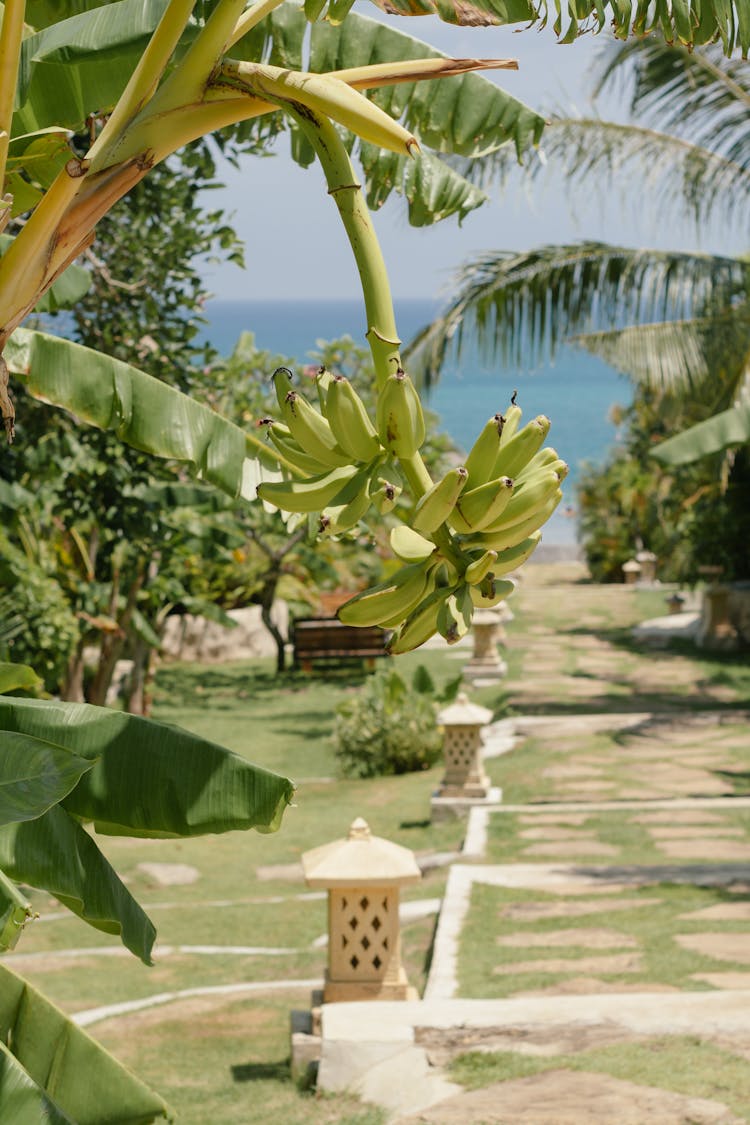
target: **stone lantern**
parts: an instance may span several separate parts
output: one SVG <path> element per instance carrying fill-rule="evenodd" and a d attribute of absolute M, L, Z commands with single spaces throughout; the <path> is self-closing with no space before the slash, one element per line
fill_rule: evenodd
<path fill-rule="evenodd" d="M 307 885 L 313 888 L 325 888 L 328 892 L 328 964 L 323 995 L 323 1002 L 418 999 L 416 990 L 409 985 L 400 959 L 399 887 L 420 881 L 421 873 L 412 852 L 408 849 L 372 834 L 365 820 L 357 817 L 352 823 L 347 838 L 334 841 L 303 853 L 302 864 Z"/>
<path fill-rule="evenodd" d="M 445 773 L 436 796 L 460 798 L 486 798 L 490 790 L 490 781 L 484 771 L 481 754 L 482 744 L 482 730 L 492 718 L 492 712 L 484 707 L 471 703 L 465 694 L 461 692 L 453 704 L 438 713 L 438 722 L 442 725 L 444 732 Z"/>
<path fill-rule="evenodd" d="M 640 564 L 641 570 L 639 582 L 646 584 L 652 584 L 656 582 L 656 571 L 657 557 L 652 551 L 642 550 L 636 553 L 635 560 Z"/>
<path fill-rule="evenodd" d="M 490 609 L 476 609 L 473 616 L 472 627 L 474 646 L 472 658 L 463 668 L 464 677 L 472 680 L 482 678 L 497 680 L 506 675 L 507 667 L 498 652 L 497 645 L 504 637 L 503 624 L 510 612 L 502 602 L 498 607 Z"/>
<path fill-rule="evenodd" d="M 622 565 L 624 580 L 626 584 L 635 584 L 639 581 L 642 570 L 641 565 L 634 557 Z"/>

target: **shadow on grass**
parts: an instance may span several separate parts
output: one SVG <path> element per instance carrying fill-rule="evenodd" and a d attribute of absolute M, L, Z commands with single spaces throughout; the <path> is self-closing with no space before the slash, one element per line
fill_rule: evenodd
<path fill-rule="evenodd" d="M 290 1076 L 290 1061 L 288 1057 L 283 1060 L 272 1062 L 262 1062 L 231 1065 L 230 1069 L 233 1081 L 238 1082 L 248 1082 L 268 1080 L 279 1081 L 288 1081 Z"/>

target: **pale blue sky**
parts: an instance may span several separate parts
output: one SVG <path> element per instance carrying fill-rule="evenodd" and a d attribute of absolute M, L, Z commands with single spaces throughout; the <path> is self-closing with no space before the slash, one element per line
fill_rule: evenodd
<path fill-rule="evenodd" d="M 358 297 L 360 290 L 349 247 L 319 168 L 299 169 L 288 155 L 288 141 L 284 137 L 272 159 L 245 158 L 238 171 L 226 165 L 219 171 L 227 189 L 211 193 L 210 205 L 220 203 L 234 214 L 232 222 L 246 244 L 247 271 L 228 265 L 209 269 L 208 284 L 218 298 L 240 299 L 317 297 L 326 298 Z M 444 297 L 450 293 L 452 272 L 475 253 L 495 248 L 518 249 L 588 237 L 629 244 L 672 246 L 695 242 L 691 233 L 667 223 L 655 231 L 643 222 L 644 209 L 640 200 L 625 215 L 621 206 L 607 208 L 608 193 L 578 192 L 576 209 L 571 208 L 571 194 L 562 181 L 545 176 L 545 186 L 528 193 L 517 186 L 500 198 L 494 188 L 492 201 L 467 217 L 461 227 L 451 218 L 429 228 L 409 227 L 404 202 L 395 194 L 374 217 L 395 297 Z M 519 59 L 519 72 L 501 72 L 494 80 L 528 104 L 541 111 L 562 107 L 583 110 L 590 108 L 591 71 L 603 37 L 585 36 L 572 45 L 557 45 L 552 29 L 453 28 L 431 17 L 389 21 L 399 28 L 454 56 L 509 57 Z M 619 104 L 614 98 L 598 107 L 601 115 L 618 116 Z M 365 2 L 358 7 L 366 16 L 377 12 L 373 5 Z"/>

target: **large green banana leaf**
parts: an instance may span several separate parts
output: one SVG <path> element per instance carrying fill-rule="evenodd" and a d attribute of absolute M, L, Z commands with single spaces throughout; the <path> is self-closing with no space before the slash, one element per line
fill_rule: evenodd
<path fill-rule="evenodd" d="M 167 726 L 136 716 L 90 705 L 42 700 L 0 697 L 0 730 L 13 731 L 70 749 L 83 758 L 97 760 L 61 803 L 72 815 L 95 822 L 97 831 L 116 834 L 165 837 L 189 836 L 251 828 L 275 832 L 295 790 L 292 781 L 253 765 L 235 753 L 174 726 Z"/>
<path fill-rule="evenodd" d="M 201 477 L 235 498 L 254 500 L 259 481 L 276 476 L 277 457 L 264 441 L 240 429 L 208 407 L 126 363 L 64 339 L 21 328 L 12 335 L 6 347 L 5 358 L 10 370 L 18 375 L 32 394 L 67 410 L 83 421 L 117 434 L 125 443 L 150 454 L 189 463 Z"/>
<path fill-rule="evenodd" d="M 0 827 L 8 823 L 35 819 L 68 794 L 85 772 L 93 767 L 95 759 L 86 759 L 56 744 L 15 732 L 0 730 Z"/>
<path fill-rule="evenodd" d="M 706 420 L 661 443 L 651 451 L 654 457 L 669 465 L 677 465 L 689 463 L 711 454 L 723 451 L 733 446 L 750 443 L 750 404 L 741 403 Z"/>
<path fill-rule="evenodd" d="M 20 1123 L 45 1122 L 54 1125 L 74 1125 L 70 1118 L 59 1110 L 49 1099 L 44 1092 L 30 1077 L 9 1049 L 0 1040 L 0 1106 L 9 1121 Z"/>
<path fill-rule="evenodd" d="M 119 1063 L 83 1030 L 4 963 L 0 963 L 0 1105 L 7 1125 L 25 1125 L 32 1122 L 71 1122 L 80 1125 L 146 1125 L 160 1118 L 173 1119 L 165 1102 Z M 28 1107 L 29 1116 L 9 1113 L 9 1106 Z M 30 1086 L 37 1088 L 45 1097 L 32 1098 L 28 1092 Z M 53 1104 L 48 1110 L 44 1099 Z"/>
<path fill-rule="evenodd" d="M 119 936 L 125 947 L 149 965 L 156 931 L 149 918 L 121 881 L 88 832 L 58 804 L 36 819 L 0 827 L 0 868 L 16 881 L 48 892 L 79 917 L 101 932 Z"/>

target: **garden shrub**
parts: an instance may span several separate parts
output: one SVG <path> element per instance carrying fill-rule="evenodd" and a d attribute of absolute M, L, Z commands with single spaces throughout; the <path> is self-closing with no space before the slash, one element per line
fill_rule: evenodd
<path fill-rule="evenodd" d="M 427 670 L 419 665 L 410 684 L 396 671 L 381 671 L 369 678 L 353 697 L 338 706 L 334 730 L 334 747 L 341 771 L 346 777 L 361 778 L 399 774 L 430 768 L 441 755 L 443 739 L 437 721 L 438 706 L 455 697 L 460 683 L 460 677 L 449 684 L 438 694 Z"/>

